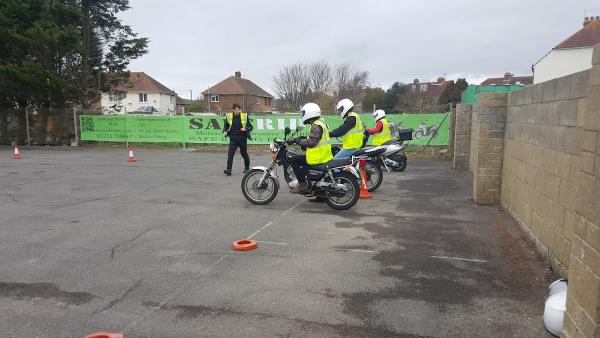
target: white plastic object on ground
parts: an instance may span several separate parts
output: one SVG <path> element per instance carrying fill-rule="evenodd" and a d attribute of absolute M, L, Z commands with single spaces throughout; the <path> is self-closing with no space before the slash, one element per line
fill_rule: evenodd
<path fill-rule="evenodd" d="M 557 293 L 564 291 L 566 292 L 568 287 L 567 280 L 568 279 L 565 278 L 557 280 L 550 284 L 549 289 L 549 296 L 551 296 Z"/>
<path fill-rule="evenodd" d="M 552 334 L 556 336 L 562 336 L 564 314 L 566 307 L 566 303 L 567 291 L 560 291 L 547 298 L 545 305 L 544 316 L 544 323 L 547 330 Z"/>

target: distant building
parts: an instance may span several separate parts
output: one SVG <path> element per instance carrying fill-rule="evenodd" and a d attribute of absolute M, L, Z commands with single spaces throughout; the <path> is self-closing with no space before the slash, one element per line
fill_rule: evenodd
<path fill-rule="evenodd" d="M 123 84 L 117 86 L 111 91 L 107 93 L 103 93 L 101 97 L 101 107 L 104 114 L 111 113 L 123 114 L 132 113 L 140 113 L 166 115 L 171 115 L 175 113 L 176 103 L 176 93 L 151 77 L 143 72 L 130 72 L 128 80 Z"/>
<path fill-rule="evenodd" d="M 521 86 L 529 85 L 533 83 L 533 76 L 514 76 L 511 72 L 506 72 L 503 77 L 493 78 L 489 78 L 482 82 L 479 86 L 505 86 L 518 85 L 516 86 L 523 85 Z"/>
<path fill-rule="evenodd" d="M 437 104 L 440 96 L 444 90 L 447 86 L 455 82 L 452 80 L 447 80 L 443 77 L 438 77 L 437 81 L 433 82 L 421 82 L 416 78 L 411 85 L 411 92 L 415 94 L 415 96 L 420 98 L 419 105 L 426 104 Z"/>
<path fill-rule="evenodd" d="M 208 110 L 214 112 L 227 112 L 231 110 L 233 104 L 237 103 L 242 107 L 242 111 L 250 113 L 253 112 L 265 112 L 273 110 L 273 96 L 248 79 L 242 78 L 241 72 L 237 71 L 234 76 L 229 77 L 217 84 L 211 87 L 202 93 L 204 97 L 204 103 Z"/>
<path fill-rule="evenodd" d="M 582 28 L 574 34 L 556 46 L 547 54 L 535 64 L 531 67 L 534 69 L 534 83 L 539 83 L 592 68 L 592 54 L 594 45 L 600 43 L 600 16 L 595 17 L 585 17 Z"/>

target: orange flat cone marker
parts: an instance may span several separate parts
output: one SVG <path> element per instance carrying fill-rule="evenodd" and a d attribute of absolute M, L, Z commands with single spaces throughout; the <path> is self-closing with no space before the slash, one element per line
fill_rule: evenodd
<path fill-rule="evenodd" d="M 372 199 L 373 197 L 373 195 L 368 191 L 366 183 L 366 174 L 365 172 L 361 170 L 362 177 L 361 182 L 360 192 L 359 199 Z"/>
<path fill-rule="evenodd" d="M 92 334 L 85 337 L 86 338 L 122 338 L 124 337 L 123 334 L 117 333 L 102 332 L 98 332 L 93 334 Z"/>
<path fill-rule="evenodd" d="M 130 146 L 129 150 L 129 154 L 127 162 L 137 162 L 136 157 L 135 159 L 133 152 L 133 150 Z"/>
<path fill-rule="evenodd" d="M 14 153 L 12 157 L 13 160 L 17 160 L 21 159 L 21 156 L 18 149 L 18 145 L 16 144 L 15 143 L 14 152 Z"/>

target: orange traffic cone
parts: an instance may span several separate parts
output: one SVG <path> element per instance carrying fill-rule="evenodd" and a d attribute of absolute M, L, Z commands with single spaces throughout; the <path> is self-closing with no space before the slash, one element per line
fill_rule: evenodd
<path fill-rule="evenodd" d="M 102 332 L 98 332 L 93 334 L 92 334 L 85 337 L 86 338 L 122 338 L 124 337 L 123 334 L 117 333 Z"/>
<path fill-rule="evenodd" d="M 15 144 L 14 149 L 14 153 L 12 157 L 13 160 L 17 160 L 21 159 L 21 156 L 19 152 L 18 146 L 19 145 Z"/>
<path fill-rule="evenodd" d="M 362 173 L 361 180 L 360 194 L 359 197 L 361 199 L 372 199 L 373 197 L 373 195 L 368 191 L 366 183 L 366 174 L 362 169 L 361 171 L 361 175 Z"/>
<path fill-rule="evenodd" d="M 132 147 L 129 147 L 129 154 L 127 162 L 137 162 L 136 158 L 134 156 Z"/>

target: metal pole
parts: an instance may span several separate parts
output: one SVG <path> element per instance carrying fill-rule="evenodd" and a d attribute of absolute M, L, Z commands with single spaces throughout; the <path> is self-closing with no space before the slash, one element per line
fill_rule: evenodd
<path fill-rule="evenodd" d="M 30 138 L 29 122 L 28 111 L 28 105 L 29 107 L 28 103 L 27 106 L 25 108 L 26 126 L 27 141 L 28 147 L 29 148 L 31 147 Z"/>
<path fill-rule="evenodd" d="M 79 145 L 78 140 L 79 140 L 78 131 L 77 117 L 76 110 L 77 109 L 73 108 L 73 114 L 75 137 L 75 141 L 73 146 L 77 147 Z"/>

